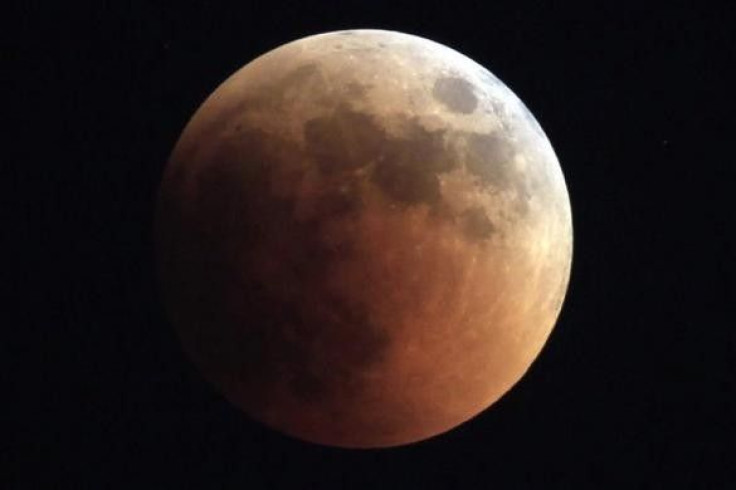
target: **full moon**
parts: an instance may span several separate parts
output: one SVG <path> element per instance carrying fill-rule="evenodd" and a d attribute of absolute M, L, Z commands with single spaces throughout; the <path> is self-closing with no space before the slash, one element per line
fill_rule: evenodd
<path fill-rule="evenodd" d="M 486 69 L 453 49 L 417 36 L 383 30 L 349 30 L 310 36 L 278 47 L 244 66 L 216 89 L 193 115 L 173 150 L 161 184 L 156 217 L 157 254 L 163 302 L 187 355 L 216 389 L 251 418 L 295 438 L 320 444 L 356 448 L 388 447 L 420 441 L 452 429 L 490 407 L 524 375 L 545 344 L 558 317 L 569 280 L 572 251 L 571 209 L 564 177 L 550 142 L 534 117 L 514 93 Z"/>

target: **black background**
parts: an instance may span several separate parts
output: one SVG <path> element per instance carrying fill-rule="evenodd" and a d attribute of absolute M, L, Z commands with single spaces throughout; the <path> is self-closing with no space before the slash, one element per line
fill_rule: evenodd
<path fill-rule="evenodd" d="M 729 6 L 643 2 L 629 9 L 618 2 L 563 3 L 545 2 L 279 2 L 117 2 L 113 8 L 72 3 L 17 4 L 5 18 L 6 102 L 12 127 L 6 134 L 12 217 L 6 224 L 18 244 L 11 255 L 12 287 L 19 295 L 21 316 L 5 325 L 8 368 L 4 370 L 10 429 L 11 488 L 650 488 L 736 488 L 734 312 L 733 176 L 732 84 L 725 76 L 736 62 L 735 9 Z M 574 214 L 575 250 L 571 283 L 561 317 L 545 349 L 523 380 L 490 410 L 452 432 L 412 446 L 378 451 L 353 451 L 315 446 L 288 438 L 250 422 L 201 379 L 182 354 L 157 298 L 151 235 L 152 211 L 163 167 L 180 132 L 201 101 L 230 74 L 256 56 L 287 41 L 324 31 L 364 27 L 398 30 L 426 37 L 453 47 L 491 70 L 524 100 L 552 140 L 567 179 Z"/>

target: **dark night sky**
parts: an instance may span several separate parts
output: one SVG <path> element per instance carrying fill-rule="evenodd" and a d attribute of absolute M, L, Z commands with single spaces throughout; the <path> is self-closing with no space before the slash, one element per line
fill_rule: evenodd
<path fill-rule="evenodd" d="M 555 8 L 552 2 L 370 2 L 267 2 L 187 2 L 187 6 L 118 2 L 114 9 L 77 7 L 67 2 L 36 8 L 25 3 L 12 10 L 4 57 L 13 65 L 6 97 L 14 124 L 8 141 L 21 149 L 8 165 L 17 197 L 9 225 L 18 238 L 21 273 L 10 286 L 20 293 L 21 320 L 7 324 L 8 396 L 10 430 L 11 488 L 377 488 L 390 485 L 405 488 L 736 488 L 734 284 L 734 179 L 726 173 L 733 164 L 732 86 L 725 75 L 736 63 L 736 10 L 732 7 L 620 6 L 619 2 L 569 2 Z M 283 43 L 317 32 L 364 27 L 400 30 L 447 44 L 486 66 L 522 98 L 543 126 L 556 150 L 568 182 L 574 214 L 575 251 L 571 284 L 561 318 L 543 353 L 523 380 L 490 410 L 452 432 L 417 445 L 381 451 L 347 451 L 316 446 L 289 439 L 249 421 L 200 378 L 181 352 L 159 303 L 153 268 L 151 229 L 154 198 L 166 159 L 185 123 L 205 97 L 229 74 L 256 56 Z"/>

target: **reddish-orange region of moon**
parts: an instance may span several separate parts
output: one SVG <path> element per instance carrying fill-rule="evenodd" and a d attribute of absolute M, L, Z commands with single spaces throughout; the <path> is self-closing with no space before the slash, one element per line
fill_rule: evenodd
<path fill-rule="evenodd" d="M 316 36 L 279 48 L 242 69 L 221 86 L 197 112 L 177 143 L 162 183 L 156 221 L 159 265 L 164 302 L 187 354 L 230 401 L 254 418 L 289 435 L 318 443 L 348 447 L 383 447 L 411 443 L 447 431 L 487 408 L 520 379 L 543 347 L 559 313 L 569 275 L 572 240 L 569 203 L 559 166 L 547 140 L 526 110 L 505 86 L 449 49 L 412 36 L 382 31 L 352 31 Z M 372 72 L 387 78 L 381 87 L 365 82 Z M 394 57 L 372 54 L 387 49 Z M 446 76 L 448 68 L 455 68 L 456 78 Z"/>

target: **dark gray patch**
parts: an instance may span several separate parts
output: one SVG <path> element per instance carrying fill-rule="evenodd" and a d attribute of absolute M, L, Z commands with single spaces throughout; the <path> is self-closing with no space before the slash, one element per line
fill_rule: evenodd
<path fill-rule="evenodd" d="M 468 154 L 466 163 L 468 170 L 479 178 L 485 184 L 492 184 L 499 188 L 505 188 L 514 183 L 514 171 L 512 159 L 514 155 L 514 150 L 508 140 L 493 133 L 485 134 L 472 133 L 467 135 Z"/>
<path fill-rule="evenodd" d="M 329 116 L 312 119 L 305 124 L 304 131 L 306 150 L 310 160 L 314 161 L 321 172 L 335 181 L 352 185 L 356 178 L 354 171 L 363 167 L 370 172 L 371 181 L 388 197 L 400 203 L 409 205 L 425 203 L 435 208 L 440 200 L 438 174 L 452 170 L 456 164 L 454 155 L 444 147 L 444 130 L 428 131 L 414 118 L 407 120 L 403 137 L 393 137 L 377 124 L 373 117 L 353 110 L 346 106 L 341 106 Z M 334 204 L 339 207 L 340 196 L 334 196 Z M 346 195 L 357 195 L 347 191 Z"/>
<path fill-rule="evenodd" d="M 490 238 L 496 231 L 495 227 L 488 217 L 483 209 L 479 207 L 473 207 L 463 212 L 461 219 L 462 227 L 463 232 L 467 238 L 474 240 L 484 240 Z"/>
<path fill-rule="evenodd" d="M 515 155 L 514 145 L 505 138 L 496 134 L 466 134 L 468 149 L 466 164 L 468 171 L 477 176 L 482 186 L 491 185 L 498 189 L 514 191 L 513 209 L 520 215 L 526 214 L 529 209 L 529 200 L 536 191 L 535 186 L 538 179 L 537 175 L 538 169 L 532 167 L 523 172 L 519 171 L 514 165 L 513 159 Z"/>
<path fill-rule="evenodd" d="M 451 111 L 459 113 L 472 113 L 476 108 L 478 104 L 478 100 L 474 93 L 474 88 L 472 84 L 463 78 L 455 77 L 443 77 L 436 80 L 433 89 L 433 96 L 447 107 Z"/>
<path fill-rule="evenodd" d="M 368 91 L 372 86 L 368 84 L 364 84 L 352 82 L 347 85 L 345 92 L 352 102 L 356 99 L 364 99 Z"/>
<path fill-rule="evenodd" d="M 377 163 L 372 176 L 373 182 L 389 197 L 401 203 L 410 204 L 425 203 L 435 207 L 441 198 L 437 173 L 450 171 L 455 165 L 454 159 L 444 147 L 444 130 L 428 131 L 415 120 L 411 120 L 408 130 L 408 136 L 400 139 L 388 139 L 384 142 L 382 157 Z"/>
<path fill-rule="evenodd" d="M 304 128 L 304 135 L 308 152 L 316 162 L 321 171 L 327 174 L 332 174 L 348 172 L 366 166 L 379 158 L 386 139 L 384 132 L 368 115 L 354 111 L 345 106 L 341 106 L 330 116 L 312 119 L 306 122 Z"/>
<path fill-rule="evenodd" d="M 336 178 L 351 176 L 354 170 L 369 166 L 374 167 L 370 179 L 390 198 L 404 204 L 426 203 L 434 206 L 440 199 L 439 184 L 436 173 L 450 171 L 455 165 L 454 158 L 444 148 L 443 131 L 427 131 L 415 118 L 408 122 L 407 135 L 401 138 L 389 136 L 370 116 L 343 106 L 327 117 L 312 119 L 305 124 L 304 133 L 308 153 L 323 173 Z"/>
<path fill-rule="evenodd" d="M 325 218 L 348 215 L 355 215 L 362 207 L 363 203 L 356 185 L 355 184 L 355 179 L 345 179 L 348 181 L 341 185 L 346 188 L 344 192 L 339 188 L 326 190 L 320 197 L 315 199 L 316 215 Z"/>

